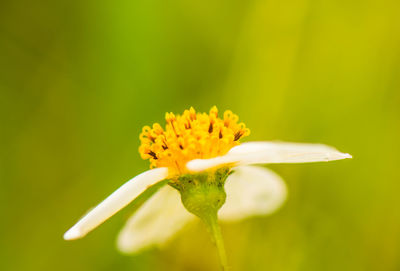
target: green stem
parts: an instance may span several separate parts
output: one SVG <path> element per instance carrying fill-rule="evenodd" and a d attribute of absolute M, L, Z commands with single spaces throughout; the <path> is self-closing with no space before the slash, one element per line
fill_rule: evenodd
<path fill-rule="evenodd" d="M 212 236 L 218 251 L 220 261 L 222 268 L 223 271 L 228 270 L 228 265 L 227 258 L 222 235 L 220 226 L 218 223 L 217 214 L 212 213 L 205 217 L 204 216 L 204 221 L 208 227 Z"/>
<path fill-rule="evenodd" d="M 173 184 L 176 189 L 180 192 L 182 203 L 188 211 L 201 219 L 206 225 L 215 242 L 216 247 L 217 247 L 222 270 L 226 271 L 228 268 L 227 259 L 222 236 L 220 227 L 218 223 L 217 214 L 218 210 L 222 207 L 226 200 L 226 194 L 224 188 L 224 183 L 230 172 L 230 168 L 222 168 L 215 171 L 203 172 L 196 174 L 188 174 L 180 176 Z"/>

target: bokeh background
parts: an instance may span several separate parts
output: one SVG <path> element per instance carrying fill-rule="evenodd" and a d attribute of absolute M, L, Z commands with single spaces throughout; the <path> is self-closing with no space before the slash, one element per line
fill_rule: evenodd
<path fill-rule="evenodd" d="M 203 112 L 216 104 L 220 110 L 231 109 L 252 129 L 250 140 L 279 140 L 327 143 L 353 155 L 355 159 L 321 164 L 277 165 L 272 166 L 287 182 L 290 194 L 286 205 L 273 215 L 222 226 L 232 270 L 306 271 L 333 270 L 400 270 L 400 169 L 400 2 L 396 0 L 334 1 L 283 0 L 251 1 L 226 0 L 184 1 L 129 0 L 105 1 L 6 1 L 0 2 L 0 111 L 1 115 L 0 220 L 0 270 L 217 270 L 218 264 L 215 250 L 204 228 L 200 223 L 189 226 L 163 249 L 154 248 L 132 256 L 121 255 L 115 248 L 115 237 L 132 211 L 128 207 L 81 241 L 65 242 L 61 236 L 84 212 L 133 176 L 149 167 L 138 155 L 138 135 L 143 125 L 162 121 L 166 110 L 178 113 L 191 106 Z"/>

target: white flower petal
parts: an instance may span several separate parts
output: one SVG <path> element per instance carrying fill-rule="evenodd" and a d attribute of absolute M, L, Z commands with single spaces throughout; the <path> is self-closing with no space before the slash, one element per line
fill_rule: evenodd
<path fill-rule="evenodd" d="M 242 156 L 240 161 L 242 164 L 265 163 L 293 163 L 316 162 L 337 160 L 351 158 L 351 155 L 339 152 L 338 150 L 330 146 L 322 144 L 294 143 L 282 142 L 251 142 L 242 144 L 231 149 L 228 153 L 228 155 L 235 156 Z"/>
<path fill-rule="evenodd" d="M 209 159 L 197 159 L 187 162 L 187 169 L 194 171 L 200 171 L 226 164 L 243 165 L 254 164 L 277 163 L 297 163 L 316 162 L 337 160 L 349 158 L 353 157 L 348 154 L 340 152 L 334 148 L 326 145 L 320 144 L 297 143 L 277 142 L 247 142 L 232 148 L 226 155 Z"/>
<path fill-rule="evenodd" d="M 98 205 L 80 220 L 70 229 L 64 234 L 64 240 L 71 240 L 81 238 L 98 226 L 121 209 L 127 205 L 143 192 L 150 186 L 164 180 L 168 175 L 168 168 L 158 168 L 146 171 L 130 180 L 124 184 Z"/>
<path fill-rule="evenodd" d="M 218 215 L 221 220 L 232 221 L 241 220 L 252 216 L 267 215 L 272 213 L 280 207 L 284 202 L 287 196 L 287 191 L 285 183 L 277 174 L 270 170 L 265 168 L 254 166 L 241 166 L 234 168 L 234 173 L 229 176 L 226 181 L 225 188 L 227 194 L 227 198 L 225 203 L 220 210 Z"/>
<path fill-rule="evenodd" d="M 223 165 L 228 164 L 236 164 L 240 161 L 240 157 L 236 157 L 230 156 L 228 154 L 226 155 L 208 159 L 196 159 L 189 161 L 186 165 L 186 166 L 189 170 L 194 171 L 196 172 L 205 170 Z"/>
<path fill-rule="evenodd" d="M 168 241 L 173 235 L 181 229 L 191 220 L 196 218 L 185 209 L 181 202 L 179 192 L 167 185 L 163 187 L 153 196 L 149 200 L 145 202 L 143 206 L 134 213 L 120 233 L 117 240 L 117 245 L 120 251 L 126 253 L 134 253 L 142 249 L 155 245 L 162 245 Z"/>

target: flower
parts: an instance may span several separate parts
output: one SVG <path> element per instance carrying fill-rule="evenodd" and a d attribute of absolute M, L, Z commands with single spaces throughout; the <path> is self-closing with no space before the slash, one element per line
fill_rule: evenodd
<path fill-rule="evenodd" d="M 238 123 L 238 117 L 230 111 L 225 111 L 222 118 L 218 117 L 218 109 L 214 106 L 208 114 L 198 113 L 192 108 L 177 116 L 172 113 L 167 113 L 165 118 L 167 123 L 164 130 L 158 122 L 151 127 L 145 125 L 140 136 L 141 143 L 139 150 L 142 158 L 150 161 L 151 169 L 133 178 L 123 185 L 86 215 L 64 234 L 64 239 L 69 240 L 81 238 L 131 202 L 141 206 L 130 219 L 118 238 L 118 246 L 121 251 L 131 253 L 152 245 L 162 245 L 175 233 L 197 216 L 204 221 L 212 235 L 219 250 L 222 265 L 226 267 L 226 258 L 220 230 L 217 221 L 217 214 L 220 220 L 231 221 L 240 220 L 251 216 L 268 215 L 280 207 L 286 198 L 286 186 L 278 175 L 267 169 L 252 164 L 287 163 L 297 163 L 327 161 L 351 158 L 349 154 L 342 153 L 326 145 L 316 144 L 274 142 L 250 142 L 240 144 L 240 140 L 251 133 L 244 123 Z"/>

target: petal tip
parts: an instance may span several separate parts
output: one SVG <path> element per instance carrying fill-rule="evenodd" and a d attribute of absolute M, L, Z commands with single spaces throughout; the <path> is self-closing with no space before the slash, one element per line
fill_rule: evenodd
<path fill-rule="evenodd" d="M 75 240 L 80 238 L 84 236 L 84 235 L 80 229 L 73 227 L 67 231 L 63 236 L 64 240 Z"/>
<path fill-rule="evenodd" d="M 353 158 L 352 155 L 351 155 L 347 153 L 339 153 L 341 152 L 337 153 L 336 158 L 337 156 L 337 160 L 345 159 L 349 159 Z"/>
<path fill-rule="evenodd" d="M 348 153 L 343 153 L 342 155 L 344 159 L 350 158 L 349 159 L 353 158 L 353 156 Z"/>
<path fill-rule="evenodd" d="M 120 240 L 118 237 L 117 242 L 117 249 L 123 254 L 127 254 L 125 255 L 132 254 L 136 251 L 132 248 L 131 244 L 127 244 L 124 240 Z"/>
<path fill-rule="evenodd" d="M 345 159 L 349 159 L 353 158 L 352 155 L 348 154 L 349 153 L 333 152 L 335 153 L 330 153 L 326 154 L 326 159 L 325 161 L 342 160 Z"/>

